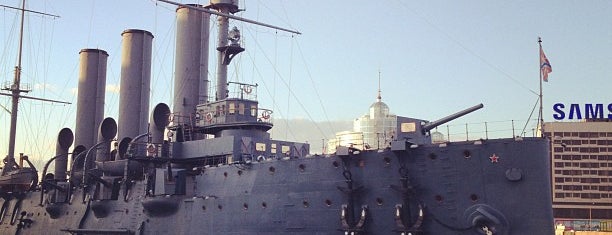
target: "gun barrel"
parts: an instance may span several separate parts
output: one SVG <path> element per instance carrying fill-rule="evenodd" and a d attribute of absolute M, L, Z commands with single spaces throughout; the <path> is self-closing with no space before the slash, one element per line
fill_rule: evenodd
<path fill-rule="evenodd" d="M 423 132 L 427 132 L 434 128 L 450 121 L 458 118 L 465 115 L 484 107 L 482 103 L 466 109 L 453 114 L 438 120 L 427 123 L 422 127 Z"/>

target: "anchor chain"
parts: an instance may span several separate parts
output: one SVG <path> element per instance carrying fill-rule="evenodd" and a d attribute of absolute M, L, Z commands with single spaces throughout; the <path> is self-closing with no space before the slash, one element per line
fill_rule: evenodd
<path fill-rule="evenodd" d="M 409 179 L 409 172 L 406 167 L 405 163 L 401 163 L 398 172 L 400 175 L 400 186 L 395 185 L 391 185 L 392 188 L 402 194 L 402 204 L 397 204 L 395 207 L 395 216 L 394 218 L 397 228 L 393 231 L 401 235 L 423 235 L 424 233 L 421 227 L 424 217 L 424 212 L 422 203 L 413 199 L 415 194 L 414 189 Z M 413 209 L 412 203 L 415 201 L 418 212 L 415 220 L 412 213 Z"/>
<path fill-rule="evenodd" d="M 347 235 L 360 235 L 365 234 L 364 226 L 368 215 L 368 209 L 367 205 L 362 205 L 360 209 L 359 217 L 358 221 L 355 217 L 355 206 L 356 194 L 363 190 L 363 186 L 355 187 L 352 176 L 349 166 L 349 160 L 347 155 L 343 160 L 343 170 L 342 174 L 345 179 L 345 183 L 347 184 L 347 187 L 343 187 L 339 186 L 337 187 L 339 190 L 347 195 L 347 204 L 342 204 L 341 207 L 340 219 L 341 219 L 341 230 Z"/>

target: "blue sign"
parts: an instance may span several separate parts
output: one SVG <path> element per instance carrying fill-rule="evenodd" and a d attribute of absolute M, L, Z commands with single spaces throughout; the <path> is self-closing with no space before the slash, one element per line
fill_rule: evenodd
<path fill-rule="evenodd" d="M 607 106 L 603 104 L 571 104 L 568 106 L 564 104 L 560 103 L 555 103 L 553 106 L 553 118 L 556 120 L 562 120 L 566 119 L 570 120 L 591 119 L 602 119 L 606 118 L 612 120 L 612 103 L 608 104 Z"/>

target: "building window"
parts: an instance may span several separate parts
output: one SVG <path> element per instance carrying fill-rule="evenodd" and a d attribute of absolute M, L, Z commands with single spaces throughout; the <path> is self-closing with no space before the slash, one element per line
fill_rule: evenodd
<path fill-rule="evenodd" d="M 569 155 L 565 155 L 561 156 L 562 158 L 562 160 L 570 160 L 573 158 Z"/>
<path fill-rule="evenodd" d="M 569 132 L 564 132 L 560 133 L 560 135 L 566 137 L 567 136 L 571 136 L 571 133 Z"/>

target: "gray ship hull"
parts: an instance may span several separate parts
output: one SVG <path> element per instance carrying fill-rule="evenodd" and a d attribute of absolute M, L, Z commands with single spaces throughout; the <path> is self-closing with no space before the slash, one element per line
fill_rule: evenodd
<path fill-rule="evenodd" d="M 496 231 L 492 234 L 553 234 L 548 151 L 548 141 L 540 138 L 524 138 L 412 146 L 395 144 L 386 150 L 343 153 L 297 158 L 268 160 L 250 163 L 196 168 L 181 177 L 186 177 L 184 195 L 151 195 L 146 179 L 133 181 L 130 187 L 121 187 L 115 200 L 88 200 L 90 193 L 84 198 L 82 189 L 73 190 L 70 203 L 49 203 L 49 193 L 40 205 L 41 191 L 3 195 L 0 221 L 0 234 L 271 234 L 403 234 L 484 234 L 483 230 Z"/>

